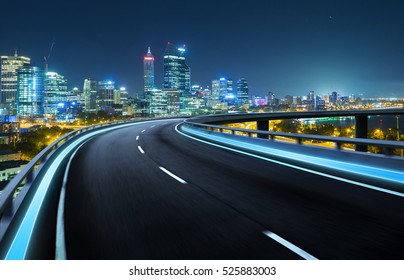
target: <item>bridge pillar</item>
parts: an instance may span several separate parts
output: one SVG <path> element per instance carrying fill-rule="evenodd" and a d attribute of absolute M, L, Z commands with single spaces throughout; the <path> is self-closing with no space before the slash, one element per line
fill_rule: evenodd
<path fill-rule="evenodd" d="M 367 138 L 368 126 L 368 116 L 366 115 L 364 116 L 355 116 L 355 138 Z M 363 152 L 367 152 L 367 146 L 365 145 L 356 145 L 355 150 L 358 151 Z"/>
<path fill-rule="evenodd" d="M 267 132 L 269 131 L 269 121 L 267 120 L 263 121 L 257 121 L 257 130 L 261 130 Z M 260 138 L 268 139 L 268 135 L 258 134 L 257 137 Z"/>

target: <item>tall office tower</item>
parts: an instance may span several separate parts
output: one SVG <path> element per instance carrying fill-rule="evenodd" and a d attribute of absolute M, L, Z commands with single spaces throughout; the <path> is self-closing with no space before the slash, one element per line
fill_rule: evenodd
<path fill-rule="evenodd" d="M 237 92 L 238 102 L 239 106 L 241 106 L 249 104 L 249 90 L 247 80 L 244 78 L 240 78 L 237 82 Z"/>
<path fill-rule="evenodd" d="M 217 96 L 220 101 L 223 102 L 228 94 L 232 94 L 233 92 L 233 82 L 231 79 L 221 78 L 218 80 L 213 80 L 212 83 L 212 95 Z"/>
<path fill-rule="evenodd" d="M 111 107 L 114 103 L 115 82 L 108 80 L 103 80 L 105 81 L 99 81 L 98 83 L 98 87 L 99 103 L 98 105 L 101 110 L 106 110 L 107 108 L 105 107 Z"/>
<path fill-rule="evenodd" d="M 151 53 L 150 48 L 149 46 L 147 54 L 144 57 L 143 65 L 144 67 L 144 92 L 146 92 L 152 90 L 154 87 L 154 57 Z"/>
<path fill-rule="evenodd" d="M 120 87 L 119 92 L 120 92 L 119 96 L 120 100 L 119 104 L 122 105 L 122 114 L 125 115 L 123 116 L 128 115 L 128 111 L 129 101 L 128 97 L 129 97 L 127 89 L 124 87 Z"/>
<path fill-rule="evenodd" d="M 227 79 L 227 94 L 233 94 L 233 80 L 231 79 Z"/>
<path fill-rule="evenodd" d="M 46 117 L 56 116 L 58 111 L 58 105 L 67 101 L 67 94 L 68 96 L 67 87 L 67 81 L 64 77 L 55 72 L 46 72 L 44 79 L 44 113 Z"/>
<path fill-rule="evenodd" d="M 315 109 L 316 107 L 316 103 L 315 103 L 316 101 L 314 93 L 314 91 L 309 91 L 308 95 L 307 93 L 307 98 L 308 110 L 311 111 Z"/>
<path fill-rule="evenodd" d="M 30 58 L 18 55 L 16 50 L 14 56 L 1 56 L 1 82 L 0 103 L 4 106 L 11 109 L 15 108 L 16 97 L 17 89 L 17 69 L 30 65 Z"/>
<path fill-rule="evenodd" d="M 307 95 L 307 100 L 314 100 L 314 91 L 309 91 L 309 93 Z"/>
<path fill-rule="evenodd" d="M 329 103 L 333 105 L 337 104 L 338 98 L 338 93 L 336 92 L 332 92 L 329 98 Z"/>
<path fill-rule="evenodd" d="M 83 90 L 84 98 L 85 112 L 91 113 L 95 113 L 97 110 L 97 81 L 93 79 L 85 79 L 84 82 Z"/>
<path fill-rule="evenodd" d="M 220 90 L 220 81 L 218 80 L 214 80 L 213 79 L 212 84 L 211 99 L 214 100 L 219 100 Z"/>
<path fill-rule="evenodd" d="M 191 76 L 190 69 L 186 63 L 185 58 L 185 45 L 180 47 L 176 47 L 172 44 L 168 42 L 165 52 L 163 61 L 164 67 L 164 78 L 163 89 L 177 89 L 180 93 L 180 97 L 184 97 L 190 93 L 191 81 Z"/>
<path fill-rule="evenodd" d="M 31 66 L 28 66 L 17 69 L 17 92 L 16 96 L 17 110 L 17 115 L 24 117 L 42 117 L 44 113 L 44 75 L 42 69 L 38 67 Z"/>

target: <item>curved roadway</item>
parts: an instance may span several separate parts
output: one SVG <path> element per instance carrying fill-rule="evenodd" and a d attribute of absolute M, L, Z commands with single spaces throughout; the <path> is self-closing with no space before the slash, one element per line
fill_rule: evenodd
<path fill-rule="evenodd" d="M 87 143 L 78 151 L 71 164 L 66 191 L 65 218 L 66 253 L 68 259 L 303 259 L 404 259 L 404 199 L 400 197 L 360 187 L 222 149 L 190 139 L 176 132 L 175 126 L 183 120 L 162 120 L 143 123 L 109 132 L 96 137 Z"/>

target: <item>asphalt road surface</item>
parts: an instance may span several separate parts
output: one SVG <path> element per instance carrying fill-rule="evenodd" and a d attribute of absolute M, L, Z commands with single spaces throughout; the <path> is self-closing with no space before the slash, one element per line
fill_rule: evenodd
<path fill-rule="evenodd" d="M 182 120 L 166 120 L 149 122 L 109 132 L 96 137 L 87 143 L 78 151 L 71 164 L 66 192 L 65 217 L 66 252 L 68 259 L 270 259 L 404 259 L 404 198 L 364 188 L 219 148 L 190 139 L 176 132 L 174 127 Z"/>

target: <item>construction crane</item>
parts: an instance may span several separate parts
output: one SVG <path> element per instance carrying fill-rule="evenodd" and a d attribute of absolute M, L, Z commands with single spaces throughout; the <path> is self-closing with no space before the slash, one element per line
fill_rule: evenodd
<path fill-rule="evenodd" d="M 49 72 L 48 71 L 48 66 L 49 60 L 51 56 L 52 51 L 55 44 L 55 41 L 53 41 L 50 48 L 49 52 L 47 56 L 44 56 L 45 68 L 45 73 Z"/>

